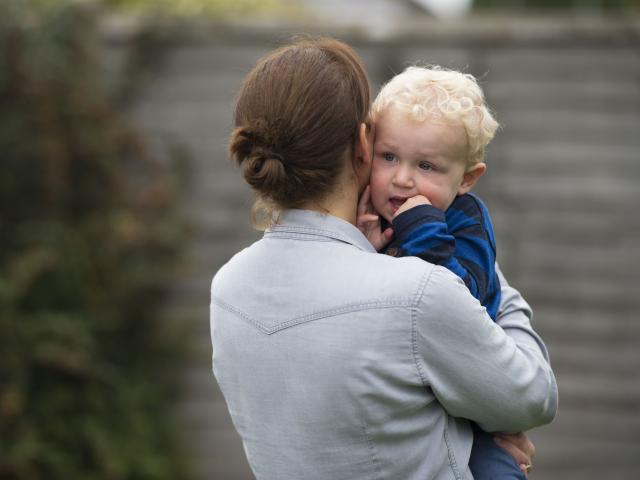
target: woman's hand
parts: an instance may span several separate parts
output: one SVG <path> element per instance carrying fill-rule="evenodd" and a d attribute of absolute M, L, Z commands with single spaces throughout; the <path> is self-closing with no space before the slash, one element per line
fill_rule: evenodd
<path fill-rule="evenodd" d="M 358 228 L 365 236 L 375 249 L 379 251 L 387 245 L 391 240 L 393 236 L 393 231 L 390 227 L 382 231 L 381 229 L 380 216 L 376 214 L 370 201 L 370 188 L 368 185 L 362 194 L 358 203 L 357 216 L 356 224 Z"/>
<path fill-rule="evenodd" d="M 528 475 L 532 468 L 532 459 L 535 453 L 535 447 L 523 431 L 516 434 L 494 434 L 494 440 L 501 447 L 507 451 L 516 461 L 524 473 Z"/>

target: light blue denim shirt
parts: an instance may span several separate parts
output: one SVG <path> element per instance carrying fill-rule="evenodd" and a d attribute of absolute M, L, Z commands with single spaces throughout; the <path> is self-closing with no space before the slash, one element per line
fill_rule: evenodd
<path fill-rule="evenodd" d="M 394 258 L 376 253 L 357 227 L 338 218 L 310 211 L 290 210 L 256 243 L 237 254 L 216 275 L 212 284 L 211 321 L 214 372 L 227 403 L 234 424 L 241 437 L 250 466 L 259 480 L 335 480 L 346 479 L 379 480 L 472 479 L 467 465 L 473 437 L 467 419 L 475 420 L 486 431 L 523 431 L 552 421 L 557 408 L 557 388 L 544 345 L 530 325 L 530 307 L 502 277 L 502 302 L 496 325 L 455 274 L 416 258 Z"/>

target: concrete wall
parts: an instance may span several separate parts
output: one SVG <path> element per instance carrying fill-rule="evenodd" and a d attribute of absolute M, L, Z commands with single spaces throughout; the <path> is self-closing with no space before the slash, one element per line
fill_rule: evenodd
<path fill-rule="evenodd" d="M 488 152 L 489 170 L 477 189 L 491 208 L 497 232 L 498 258 L 509 280 L 522 291 L 534 308 L 534 325 L 548 344 L 560 389 L 560 413 L 553 424 L 530 433 L 537 447 L 534 479 L 637 479 L 637 460 L 640 456 L 640 219 L 637 209 L 640 200 L 640 23 L 635 19 L 584 20 L 526 20 L 499 18 L 445 26 L 433 24 L 413 25 L 404 30 L 380 32 L 313 30 L 335 35 L 353 44 L 365 60 L 375 89 L 394 73 L 417 60 L 462 69 L 481 77 L 490 104 L 503 126 Z M 252 479 L 222 398 L 211 375 L 208 306 L 210 277 L 231 255 L 259 237 L 249 226 L 250 193 L 226 157 L 226 140 L 230 129 L 233 98 L 245 73 L 261 55 L 289 34 L 310 28 L 236 28 L 216 26 L 197 30 L 166 47 L 163 62 L 155 69 L 130 111 L 133 119 L 161 149 L 168 142 L 179 142 L 191 152 L 193 167 L 186 212 L 197 227 L 190 244 L 189 263 L 171 301 L 171 311 L 198 319 L 193 338 L 193 363 L 184 373 L 188 394 L 180 406 L 183 431 L 198 479 Z M 110 35 L 112 50 L 122 50 L 127 44 L 121 35 Z"/>

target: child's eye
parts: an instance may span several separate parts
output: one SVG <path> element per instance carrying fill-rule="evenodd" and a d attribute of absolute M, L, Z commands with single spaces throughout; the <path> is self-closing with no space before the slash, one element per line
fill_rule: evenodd
<path fill-rule="evenodd" d="M 383 153 L 383 158 L 387 161 L 391 162 L 395 160 L 396 156 L 392 153 L 386 152 L 387 153 Z"/>
<path fill-rule="evenodd" d="M 428 171 L 434 170 L 433 165 L 427 162 L 420 162 L 419 164 L 419 168 L 423 170 Z"/>

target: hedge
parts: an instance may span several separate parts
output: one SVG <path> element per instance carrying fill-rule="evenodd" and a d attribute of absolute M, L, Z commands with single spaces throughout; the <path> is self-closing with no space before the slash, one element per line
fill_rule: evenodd
<path fill-rule="evenodd" d="M 71 2 L 0 1 L 0 272 L 0 480 L 85 480 L 184 479 L 188 476 L 176 433 L 173 407 L 179 392 L 178 371 L 185 352 L 181 324 L 163 314 L 167 293 L 179 263 L 185 230 L 178 217 L 179 188 L 171 163 L 158 161 L 145 146 L 144 137 L 126 122 L 103 84 L 95 19 L 91 13 Z"/>

